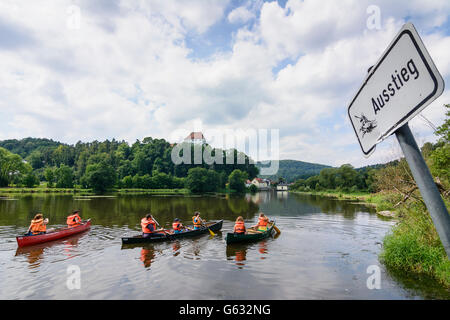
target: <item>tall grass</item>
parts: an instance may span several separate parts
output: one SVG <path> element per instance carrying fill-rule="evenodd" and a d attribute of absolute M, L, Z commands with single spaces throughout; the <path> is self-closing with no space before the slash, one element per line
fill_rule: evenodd
<path fill-rule="evenodd" d="M 450 262 L 429 215 L 424 206 L 419 203 L 414 203 L 400 209 L 400 221 L 383 240 L 383 250 L 379 258 L 389 267 L 419 274 L 425 274 L 433 277 L 450 289 Z"/>

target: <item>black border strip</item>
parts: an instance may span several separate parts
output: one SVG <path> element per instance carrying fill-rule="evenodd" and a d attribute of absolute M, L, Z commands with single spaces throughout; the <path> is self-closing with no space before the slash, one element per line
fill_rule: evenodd
<path fill-rule="evenodd" d="M 374 148 L 375 148 L 376 144 L 366 152 L 364 150 L 361 143 L 359 136 L 355 127 L 352 120 L 350 113 L 350 109 L 354 102 L 375 72 L 399 40 L 406 34 L 410 37 L 414 45 L 433 80 L 434 84 L 434 88 L 431 94 L 426 97 L 418 104 L 406 115 L 388 130 L 385 132 L 388 133 L 400 123 L 406 119 L 418 109 L 425 103 L 432 98 L 437 91 L 438 87 L 437 79 L 435 75 L 432 71 L 423 53 L 417 43 L 411 31 L 407 29 L 399 34 L 397 38 L 394 42 L 385 53 L 379 63 L 374 67 L 373 71 L 366 80 L 363 84 L 350 104 L 348 108 L 348 114 L 351 123 L 356 135 L 361 148 L 362 152 L 366 155 L 370 154 Z M 386 136 L 385 133 L 382 137 Z"/>

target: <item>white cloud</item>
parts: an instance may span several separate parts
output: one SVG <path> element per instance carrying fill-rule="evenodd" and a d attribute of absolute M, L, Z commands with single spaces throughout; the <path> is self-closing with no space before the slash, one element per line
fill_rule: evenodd
<path fill-rule="evenodd" d="M 228 21 L 231 23 L 245 23 L 249 21 L 250 20 L 255 18 L 255 14 L 248 10 L 247 8 L 243 7 L 238 7 L 230 12 L 228 15 Z"/>
<path fill-rule="evenodd" d="M 445 78 L 450 78 L 450 35 L 438 28 L 445 23 L 449 13 L 447 1 L 392 3 L 388 1 L 375 1 L 381 8 L 382 30 L 367 30 L 366 25 L 366 7 L 374 1 L 288 1 L 283 9 L 277 2 L 229 8 L 229 1 L 101 1 L 94 4 L 90 1 L 4 1 L 0 4 L 0 32 L 4 36 L 23 35 L 25 40 L 18 45 L 0 48 L 0 114 L 8 115 L 0 128 L 0 138 L 46 137 L 70 143 L 110 138 L 133 140 L 147 136 L 169 138 L 172 131 L 181 128 L 190 129 L 195 120 L 201 120 L 205 129 L 254 128 L 280 128 L 281 157 L 335 165 L 349 162 L 355 165 L 374 163 L 390 157 L 391 142 L 383 143 L 370 159 L 364 159 L 346 115 L 347 105 L 361 84 L 367 70 L 378 58 L 408 16 L 414 18 L 432 57 Z M 234 25 L 231 50 L 202 58 L 190 59 L 192 49 L 188 47 L 189 36 L 206 37 L 210 29 L 225 18 Z M 444 118 L 443 103 L 449 102 L 450 91 L 446 90 L 442 96 L 422 113 L 438 126 Z M 73 30 L 66 28 L 68 6 L 76 4 L 81 8 L 81 29 Z M 432 130 L 423 121 L 415 119 L 412 125 L 420 137 L 433 139 Z M 237 27 L 251 19 L 255 21 L 254 25 Z"/>

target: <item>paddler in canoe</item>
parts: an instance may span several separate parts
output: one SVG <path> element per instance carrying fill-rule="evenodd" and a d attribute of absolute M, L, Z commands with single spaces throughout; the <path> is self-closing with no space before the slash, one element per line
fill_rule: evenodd
<path fill-rule="evenodd" d="M 254 226 L 251 227 L 255 229 L 255 230 L 260 231 L 262 232 L 267 231 L 267 226 L 269 222 L 269 220 L 265 215 L 265 214 L 261 212 L 259 215 L 258 220 L 258 224 Z"/>
<path fill-rule="evenodd" d="M 179 218 L 175 218 L 172 224 L 173 233 L 178 234 L 176 233 L 180 233 L 186 230 L 187 229 L 186 227 L 182 225 Z"/>
<path fill-rule="evenodd" d="M 47 231 L 46 225 L 48 224 L 49 220 L 48 218 L 43 219 L 43 214 L 41 213 L 37 213 L 31 223 L 25 235 L 28 236 L 34 235 L 45 234 Z"/>
<path fill-rule="evenodd" d="M 234 234 L 244 234 L 246 233 L 246 229 L 243 217 L 241 216 L 240 216 L 236 219 L 234 228 L 233 230 Z"/>
<path fill-rule="evenodd" d="M 165 236 L 164 229 L 160 228 L 161 229 L 156 229 L 158 223 L 157 222 L 153 217 L 151 214 L 147 214 L 144 218 L 141 219 L 141 224 L 143 235 L 144 238 L 149 237 L 156 237 L 160 236 L 163 237 Z"/>
<path fill-rule="evenodd" d="M 68 216 L 66 222 L 69 228 L 75 227 L 80 225 L 82 224 L 82 220 L 80 216 L 79 215 L 80 210 L 74 210 L 71 215 Z"/>
<path fill-rule="evenodd" d="M 195 212 L 193 217 L 192 218 L 194 226 L 194 230 L 200 229 L 206 222 L 206 220 L 203 220 L 200 216 L 200 212 L 196 211 L 198 212 Z"/>

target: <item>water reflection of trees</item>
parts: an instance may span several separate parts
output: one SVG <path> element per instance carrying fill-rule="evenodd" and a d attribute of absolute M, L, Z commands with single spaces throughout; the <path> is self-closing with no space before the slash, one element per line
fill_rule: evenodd
<path fill-rule="evenodd" d="M 274 198 L 270 201 L 261 204 L 261 210 L 268 213 L 283 216 L 298 216 L 307 214 L 320 213 L 341 214 L 346 218 L 353 219 L 358 212 L 365 211 L 373 211 L 372 209 L 366 206 L 349 201 L 333 199 L 312 195 L 306 195 L 290 193 L 289 194 Z"/>
<path fill-rule="evenodd" d="M 162 226 L 170 226 L 174 218 L 179 218 L 186 224 L 191 224 L 193 214 L 196 210 L 201 212 L 201 216 L 207 220 L 218 220 L 222 219 L 234 221 L 238 216 L 243 216 L 247 220 L 253 219 L 259 210 L 273 216 L 297 216 L 307 214 L 320 213 L 341 214 L 345 217 L 351 219 L 360 211 L 370 211 L 371 209 L 365 206 L 347 201 L 335 200 L 318 196 L 281 192 L 260 192 L 254 195 L 237 196 L 231 195 L 225 197 L 219 196 L 159 196 L 137 195 L 119 195 L 115 197 L 84 198 L 83 200 L 71 195 L 21 196 L 15 200 L 0 200 L 0 224 L 5 225 L 28 226 L 35 213 L 40 212 L 50 219 L 50 225 L 58 225 L 65 224 L 67 215 L 74 209 L 80 209 L 82 218 L 91 218 L 94 224 L 109 226 L 128 226 L 138 230 L 141 218 L 151 212 Z"/>
<path fill-rule="evenodd" d="M 120 225 L 139 226 L 140 220 L 146 214 L 151 212 L 162 225 L 170 226 L 174 218 L 179 218 L 185 222 L 191 222 L 194 211 L 200 211 L 202 217 L 208 220 L 228 219 L 233 220 L 241 214 L 245 218 L 252 218 L 259 208 L 255 203 L 247 201 L 244 197 L 229 197 L 229 198 L 205 196 L 197 197 L 170 196 L 166 197 L 139 196 L 120 196 L 109 198 L 92 198 L 88 200 L 79 200 L 71 196 L 59 196 L 21 197 L 16 201 L 0 201 L 0 223 L 7 225 L 18 225 L 27 226 L 36 212 L 41 212 L 50 219 L 50 224 L 65 224 L 67 215 L 74 209 L 80 209 L 82 218 L 91 218 L 94 224 L 107 226 Z"/>

